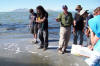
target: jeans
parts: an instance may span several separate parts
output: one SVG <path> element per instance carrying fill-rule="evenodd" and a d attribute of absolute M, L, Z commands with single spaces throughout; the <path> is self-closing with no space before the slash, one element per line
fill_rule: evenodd
<path fill-rule="evenodd" d="M 80 35 L 80 40 L 79 45 L 82 45 L 83 43 L 83 37 L 84 33 L 80 30 L 76 30 L 74 34 L 73 44 L 77 44 L 77 40 Z"/>
<path fill-rule="evenodd" d="M 40 29 L 39 31 L 39 35 L 40 43 L 41 41 L 40 47 L 48 48 L 48 29 L 42 30 L 44 29 Z"/>

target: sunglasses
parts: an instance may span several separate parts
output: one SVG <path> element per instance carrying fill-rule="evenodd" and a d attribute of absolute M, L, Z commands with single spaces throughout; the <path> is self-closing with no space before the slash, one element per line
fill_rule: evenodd
<path fill-rule="evenodd" d="M 80 9 L 75 9 L 78 10 L 82 10 Z"/>

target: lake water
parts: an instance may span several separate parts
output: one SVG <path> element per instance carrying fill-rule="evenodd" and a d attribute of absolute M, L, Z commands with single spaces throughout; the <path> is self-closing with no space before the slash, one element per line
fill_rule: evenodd
<path fill-rule="evenodd" d="M 28 28 L 29 20 L 29 13 L 27 12 L 21 13 L 23 12 L 1 12 L 0 15 L 0 34 L 3 33 L 13 33 L 11 32 L 16 33 L 29 33 L 29 26 Z M 54 35 L 58 35 L 59 29 L 59 25 L 55 20 L 55 19 L 57 16 L 57 14 L 52 14 L 54 13 L 50 14 L 49 19 L 49 29 L 50 35 L 51 37 L 53 33 L 54 34 L 53 38 L 54 37 L 56 36 Z"/>
<path fill-rule="evenodd" d="M 29 34 L 30 32 L 30 28 L 28 27 L 29 21 L 29 13 L 27 12 L 0 12 L 0 35 L 4 34 L 8 35 L 12 33 L 17 34 Z M 52 38 L 59 38 L 59 33 L 60 23 L 56 22 L 56 20 L 55 20 L 59 13 L 60 12 L 51 12 L 50 11 L 48 20 L 49 22 L 49 37 Z M 73 36 L 71 33 L 71 42 L 73 40 Z M 87 40 L 85 39 L 84 39 L 85 41 Z M 74 16 L 74 11 L 73 14 Z M 86 38 L 85 36 L 84 38 Z"/>

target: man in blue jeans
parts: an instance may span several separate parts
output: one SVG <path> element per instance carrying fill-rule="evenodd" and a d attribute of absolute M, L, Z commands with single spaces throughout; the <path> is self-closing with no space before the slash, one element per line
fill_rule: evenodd
<path fill-rule="evenodd" d="M 41 5 L 37 7 L 37 15 L 36 22 L 38 23 L 39 33 L 39 38 L 41 43 L 39 49 L 43 49 L 44 51 L 48 49 L 48 14 L 44 8 L 43 8 Z"/>
<path fill-rule="evenodd" d="M 73 28 L 73 36 L 74 34 L 73 44 L 77 44 L 78 35 L 79 37 L 80 35 L 80 40 L 79 45 L 82 45 L 83 44 L 83 40 L 84 30 L 84 23 L 86 15 L 85 17 L 85 15 L 86 11 L 82 10 L 81 4 L 80 6 L 79 4 L 76 8 L 77 13 L 75 14 Z"/>

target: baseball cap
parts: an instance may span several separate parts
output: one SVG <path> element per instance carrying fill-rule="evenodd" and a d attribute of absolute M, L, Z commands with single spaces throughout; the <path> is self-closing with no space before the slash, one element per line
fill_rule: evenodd
<path fill-rule="evenodd" d="M 65 5 L 63 5 L 62 8 L 69 8 Z"/>

